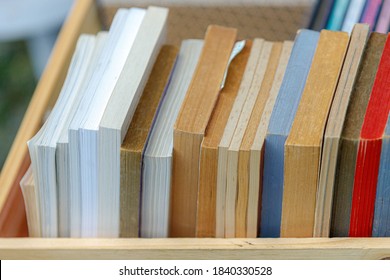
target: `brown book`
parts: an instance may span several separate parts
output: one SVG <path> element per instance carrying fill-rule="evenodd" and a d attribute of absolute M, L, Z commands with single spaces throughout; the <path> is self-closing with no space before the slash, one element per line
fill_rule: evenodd
<path fill-rule="evenodd" d="M 200 148 L 206 128 L 213 110 L 218 98 L 221 86 L 231 53 L 237 34 L 237 30 L 235 29 L 211 25 L 207 28 L 203 50 L 192 80 L 174 127 L 173 164 L 173 171 L 171 195 L 170 235 L 174 237 L 194 237 L 196 229 L 196 208 L 198 191 Z"/>
<path fill-rule="evenodd" d="M 327 118 L 339 77 L 348 45 L 349 37 L 347 33 L 322 30 L 312 64 L 291 131 L 286 141 L 285 146 L 284 189 L 282 206 L 281 237 L 313 237 L 315 204 L 319 172 L 322 141 Z"/>
<path fill-rule="evenodd" d="M 252 41 L 246 41 L 244 49 L 233 60 L 229 67 L 227 77 L 224 88 L 221 92 L 207 128 L 201 147 L 199 181 L 199 187 L 197 213 L 197 218 L 196 237 L 215 237 L 216 217 L 216 189 L 217 179 L 218 157 L 218 146 L 224 131 L 231 110 L 239 89 L 240 85 L 247 63 L 252 45 Z"/>
<path fill-rule="evenodd" d="M 321 168 L 318 188 L 316 202 L 315 221 L 313 235 L 315 237 L 329 237 L 330 222 L 332 206 L 333 192 L 339 148 L 340 139 L 346 116 L 348 106 L 362 59 L 364 51 L 369 34 L 369 25 L 365 24 L 356 24 L 352 32 L 343 68 L 334 98 L 327 123 L 324 139 L 323 150 L 321 158 Z"/>
<path fill-rule="evenodd" d="M 358 147 L 360 138 L 360 134 L 371 92 L 378 68 L 379 63 L 386 41 L 386 35 L 372 32 L 365 48 L 362 64 L 359 70 L 357 79 L 347 112 L 346 118 L 340 141 L 340 153 L 337 166 L 337 171 L 335 179 L 334 192 L 333 207 L 330 236 L 347 237 L 349 234 L 352 200 L 352 196 Z"/>
<path fill-rule="evenodd" d="M 237 195 L 236 216 L 236 232 L 235 237 L 251 237 L 255 238 L 257 231 L 253 231 L 248 235 L 247 227 L 248 217 L 249 184 L 250 158 L 250 150 L 256 135 L 265 106 L 270 95 L 276 72 L 280 60 L 280 56 L 282 51 L 283 43 L 272 43 L 272 48 L 263 80 L 260 88 L 249 120 L 239 148 L 238 157 Z M 258 170 L 260 172 L 259 167 Z"/>
<path fill-rule="evenodd" d="M 138 237 L 139 233 L 139 220 L 141 176 L 141 172 L 142 156 L 147 140 L 158 106 L 163 95 L 175 62 L 178 51 L 176 46 L 164 45 L 161 49 L 144 90 L 121 147 L 120 156 L 121 177 L 120 186 L 120 237 Z"/>

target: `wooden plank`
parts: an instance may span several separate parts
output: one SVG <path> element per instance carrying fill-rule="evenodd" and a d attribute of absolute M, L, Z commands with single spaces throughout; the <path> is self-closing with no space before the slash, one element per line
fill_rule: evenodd
<path fill-rule="evenodd" d="M 33 96 L 7 158 L 0 175 L 0 212 L 5 216 L 7 213 L 2 212 L 6 203 L 7 198 L 13 188 L 19 188 L 19 179 L 27 169 L 29 158 L 27 154 L 27 147 L 26 143 L 36 132 L 40 128 L 43 117 L 47 109 L 54 104 L 66 75 L 71 56 L 74 50 L 76 42 L 80 34 L 89 32 L 96 33 L 100 28 L 95 1 L 91 0 L 78 0 L 75 4 L 71 13 L 64 25 L 60 33 L 49 61 L 40 81 L 37 86 Z M 15 196 L 15 203 L 20 200 L 20 196 Z M 0 228 L 4 227 L 0 223 Z M 7 219 L 0 219 L 2 221 Z"/>
<path fill-rule="evenodd" d="M 0 259 L 121 259 L 386 259 L 390 258 L 390 239 L 386 238 L 306 238 L 292 239 L 288 238 L 266 239 L 222 239 L 206 238 L 192 239 L 186 238 L 174 239 L 170 238 L 165 239 L 45 239 L 10 238 L 12 239 L 0 239 Z"/>

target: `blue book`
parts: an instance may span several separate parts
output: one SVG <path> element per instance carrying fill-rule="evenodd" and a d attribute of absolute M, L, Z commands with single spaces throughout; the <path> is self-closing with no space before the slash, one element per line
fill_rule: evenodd
<path fill-rule="evenodd" d="M 312 30 L 320 31 L 326 27 L 332 8 L 334 4 L 335 0 L 331 0 L 327 1 L 318 0 L 315 8 L 312 14 L 308 28 Z"/>
<path fill-rule="evenodd" d="M 327 24 L 326 29 L 331 30 L 337 31 L 341 30 L 342 25 L 344 21 L 344 18 L 348 9 L 349 4 L 350 0 L 336 0 L 335 2 L 332 10 Z"/>
<path fill-rule="evenodd" d="M 305 30 L 300 30 L 296 37 L 292 51 L 278 96 L 272 113 L 265 141 L 264 168 L 260 232 L 261 237 L 280 237 L 281 214 L 282 206 L 283 184 L 284 158 L 284 144 L 290 131 L 295 116 L 311 65 L 316 48 L 320 33 L 315 31 Z"/>
<path fill-rule="evenodd" d="M 372 237 L 390 237 L 390 113 L 389 115 L 386 128 L 382 141 L 380 164 L 378 178 L 376 198 L 375 205 L 375 211 L 374 216 Z"/>

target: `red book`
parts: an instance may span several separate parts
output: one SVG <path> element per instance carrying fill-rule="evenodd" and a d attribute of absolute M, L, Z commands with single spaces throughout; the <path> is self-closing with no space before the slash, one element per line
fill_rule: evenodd
<path fill-rule="evenodd" d="M 372 229 L 376 191 L 382 142 L 382 137 L 384 133 L 390 109 L 390 37 L 388 35 L 385 46 L 378 68 L 364 120 L 361 132 L 356 165 L 353 192 L 351 217 L 349 233 L 349 237 L 370 237 L 372 233 Z"/>

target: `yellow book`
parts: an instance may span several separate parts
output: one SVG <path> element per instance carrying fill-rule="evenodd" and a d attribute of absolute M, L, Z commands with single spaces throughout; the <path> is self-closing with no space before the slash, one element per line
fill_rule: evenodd
<path fill-rule="evenodd" d="M 284 187 L 282 209 L 281 237 L 313 237 L 315 206 L 320 167 L 322 142 L 327 118 L 343 64 L 344 58 L 348 45 L 349 37 L 347 33 L 322 30 L 319 41 L 296 115 L 292 128 L 285 144 Z"/>
<path fill-rule="evenodd" d="M 120 150 L 120 167 L 121 173 L 120 180 L 120 237 L 138 237 L 139 233 L 140 200 L 141 174 L 142 155 L 146 145 L 147 139 L 151 129 L 153 120 L 166 87 L 177 56 L 178 50 L 176 46 L 165 45 L 161 49 L 139 102 Z"/>
<path fill-rule="evenodd" d="M 218 145 L 222 136 L 241 83 L 242 77 L 246 67 L 252 45 L 252 41 L 246 41 L 244 48 L 232 62 L 229 68 L 224 88 L 221 92 L 213 113 L 207 128 L 205 136 L 201 146 L 199 181 L 199 187 L 197 211 L 197 224 L 196 237 L 215 237 L 216 217 L 216 191 L 217 179 L 218 157 Z"/>

